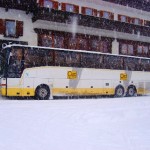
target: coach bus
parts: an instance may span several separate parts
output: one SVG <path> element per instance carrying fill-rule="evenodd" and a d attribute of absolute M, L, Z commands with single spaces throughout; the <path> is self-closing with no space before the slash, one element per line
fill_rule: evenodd
<path fill-rule="evenodd" d="M 150 93 L 150 58 L 128 56 L 108 54 L 104 53 L 88 51 L 64 49 L 56 48 L 51 48 L 34 46 L 17 45 L 9 45 L 2 49 L 0 55 L 0 92 L 2 96 L 21 96 L 19 97 L 28 96 L 32 96 L 38 99 L 52 99 L 57 96 L 87 96 L 92 95 L 96 96 L 103 95 L 111 95 L 116 97 L 131 96 L 141 95 L 145 95 Z"/>

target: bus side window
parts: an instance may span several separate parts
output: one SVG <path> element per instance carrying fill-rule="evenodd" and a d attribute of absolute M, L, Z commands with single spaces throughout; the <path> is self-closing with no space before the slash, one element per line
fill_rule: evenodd
<path fill-rule="evenodd" d="M 129 57 L 128 60 L 127 64 L 128 66 L 128 70 L 133 71 L 137 70 L 136 69 L 136 62 L 135 58 L 133 58 Z"/>
<path fill-rule="evenodd" d="M 47 66 L 51 66 L 54 65 L 54 51 L 52 50 L 49 51 L 48 49 L 46 52 L 46 64 Z"/>
<path fill-rule="evenodd" d="M 108 57 L 109 62 L 109 66 L 110 64 L 109 69 L 118 69 L 117 58 L 114 56 L 108 56 L 109 58 Z"/>
<path fill-rule="evenodd" d="M 124 57 L 124 70 L 128 70 L 128 57 Z"/>
<path fill-rule="evenodd" d="M 79 53 L 71 52 L 70 51 L 71 61 L 71 66 L 74 67 L 80 67 L 80 54 Z"/>
<path fill-rule="evenodd" d="M 71 65 L 72 67 L 72 63 L 71 52 L 67 52 L 65 56 L 66 60 L 66 66 L 70 67 Z"/>
<path fill-rule="evenodd" d="M 66 66 L 66 59 L 65 54 L 67 54 L 63 51 L 56 51 L 55 54 L 55 62 L 56 66 Z"/>
<path fill-rule="evenodd" d="M 100 55 L 99 64 L 99 68 L 103 68 L 104 60 L 103 59 L 103 55 Z"/>
<path fill-rule="evenodd" d="M 110 64 L 111 66 L 109 59 L 110 58 L 106 55 L 102 56 L 104 57 L 104 61 L 103 66 L 104 69 L 110 69 Z"/>
<path fill-rule="evenodd" d="M 147 60 L 147 71 L 150 71 L 150 60 Z"/>
<path fill-rule="evenodd" d="M 82 54 L 81 57 L 82 55 L 81 60 L 81 67 L 84 67 L 82 68 L 87 67 L 86 62 L 85 53 L 80 53 Z"/>
<path fill-rule="evenodd" d="M 118 56 L 119 57 L 115 57 L 116 63 L 115 61 L 116 65 L 116 69 L 121 70 L 123 69 L 123 58 L 122 58 Z"/>
<path fill-rule="evenodd" d="M 95 68 L 95 63 L 94 54 L 88 54 L 88 59 L 89 59 L 88 63 L 90 68 Z"/>
<path fill-rule="evenodd" d="M 143 69 L 143 71 L 147 71 L 147 60 L 142 59 Z"/>
<path fill-rule="evenodd" d="M 125 68 L 124 63 L 124 58 L 122 57 L 120 57 L 120 64 L 119 62 L 120 66 L 119 69 L 122 70 L 126 69 Z"/>
<path fill-rule="evenodd" d="M 143 69 L 143 67 L 141 59 L 138 59 L 136 69 L 138 71 L 142 71 Z"/>
<path fill-rule="evenodd" d="M 95 68 L 100 68 L 100 55 L 93 55 L 93 59 L 95 62 Z"/>
<path fill-rule="evenodd" d="M 130 70 L 131 72 L 132 68 L 132 63 L 131 58 L 128 58 L 127 64 L 128 66 L 128 70 Z"/>
<path fill-rule="evenodd" d="M 81 60 L 82 67 L 89 68 L 95 68 L 95 64 L 94 55 L 93 54 L 89 54 L 85 53 L 86 54 L 82 54 L 82 62 Z"/>
<path fill-rule="evenodd" d="M 102 68 L 105 69 L 106 69 L 106 64 L 107 62 L 106 55 L 103 55 L 103 63 Z"/>
<path fill-rule="evenodd" d="M 29 55 L 28 48 L 25 48 L 24 51 L 24 68 L 28 68 L 29 66 L 30 60 Z"/>
<path fill-rule="evenodd" d="M 134 63 L 135 67 L 134 71 L 138 71 L 138 59 L 136 58 L 134 58 Z"/>
<path fill-rule="evenodd" d="M 33 52 L 36 50 L 32 48 L 25 48 L 24 51 L 24 68 L 35 67 L 35 60 L 36 62 L 35 54 L 37 53 Z"/>

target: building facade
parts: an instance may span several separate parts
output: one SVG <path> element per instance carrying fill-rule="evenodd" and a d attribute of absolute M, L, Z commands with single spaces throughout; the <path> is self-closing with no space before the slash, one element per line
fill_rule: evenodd
<path fill-rule="evenodd" d="M 121 54 L 126 55 L 137 56 L 150 57 L 150 1 L 142 1 L 127 0 L 123 1 L 117 0 L 77 0 L 75 1 L 69 0 L 12 0 L 6 1 L 0 0 L 0 48 L 10 43 L 18 43 L 32 45 L 37 46 L 56 47 L 70 49 L 76 49 L 92 51 L 97 51 L 106 53 Z"/>

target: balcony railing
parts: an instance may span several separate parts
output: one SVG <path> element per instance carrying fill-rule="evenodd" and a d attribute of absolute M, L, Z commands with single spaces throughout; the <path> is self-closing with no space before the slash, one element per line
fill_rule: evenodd
<path fill-rule="evenodd" d="M 108 20 L 108 19 L 91 16 L 87 16 L 85 15 L 66 12 L 60 10 L 56 10 L 45 8 L 39 8 L 34 14 L 32 20 L 34 22 L 37 20 L 45 20 L 49 21 L 62 23 L 71 24 L 74 22 L 74 18 L 76 18 L 77 24 L 80 26 L 90 27 L 95 28 L 109 30 L 119 32 L 127 33 L 139 36 L 146 36 L 150 37 L 150 27 L 143 26 L 139 25 L 131 24 L 123 22 L 112 20 Z"/>
<path fill-rule="evenodd" d="M 148 1 L 144 0 L 102 0 L 105 1 L 117 4 L 130 7 L 135 8 L 141 10 L 147 11 L 150 12 L 150 1 L 146 0 Z"/>
<path fill-rule="evenodd" d="M 22 1 L 18 0 L 0 0 L 0 7 L 6 8 L 4 9 L 7 11 L 10 9 L 14 9 L 27 11 L 25 12 L 27 13 L 35 11 L 36 8 L 37 10 L 37 4 L 36 0 L 20 0 Z"/>

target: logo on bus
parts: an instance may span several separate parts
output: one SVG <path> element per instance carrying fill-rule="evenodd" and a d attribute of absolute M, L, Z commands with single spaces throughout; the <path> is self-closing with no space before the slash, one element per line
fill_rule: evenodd
<path fill-rule="evenodd" d="M 126 73 L 121 73 L 120 76 L 120 80 L 127 80 L 127 78 L 128 78 Z"/>
<path fill-rule="evenodd" d="M 77 71 L 68 71 L 67 74 L 67 78 L 70 79 L 77 79 Z"/>

